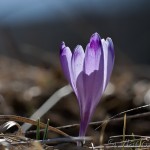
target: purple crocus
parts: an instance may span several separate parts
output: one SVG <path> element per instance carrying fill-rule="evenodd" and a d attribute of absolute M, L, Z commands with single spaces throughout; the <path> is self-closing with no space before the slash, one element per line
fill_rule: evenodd
<path fill-rule="evenodd" d="M 66 77 L 73 89 L 77 97 L 80 110 L 80 119 L 81 117 L 79 136 L 85 136 L 86 131 L 89 123 L 97 105 L 109 81 L 113 67 L 114 63 L 114 50 L 113 43 L 110 37 L 105 40 L 100 38 L 99 34 L 98 33 L 94 33 L 91 37 L 89 43 L 87 44 L 85 52 L 84 51 L 82 47 L 83 46 L 77 45 L 73 53 L 71 51 L 69 47 L 65 46 L 65 42 L 62 42 L 60 50 L 60 59 L 62 68 Z"/>

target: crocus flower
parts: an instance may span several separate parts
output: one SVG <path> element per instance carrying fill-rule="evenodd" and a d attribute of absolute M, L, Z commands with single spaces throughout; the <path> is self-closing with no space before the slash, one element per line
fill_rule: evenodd
<path fill-rule="evenodd" d="M 81 117 L 79 136 L 85 136 L 86 131 L 89 123 L 97 105 L 109 81 L 113 67 L 114 63 L 114 50 L 113 43 L 110 37 L 105 40 L 100 38 L 99 34 L 98 33 L 94 33 L 91 37 L 89 43 L 87 44 L 85 52 L 84 51 L 82 47 L 83 46 L 77 45 L 73 53 L 71 51 L 69 47 L 65 46 L 65 42 L 62 42 L 60 50 L 60 59 L 62 68 L 64 73 L 66 77 L 73 89 L 77 97 L 80 110 L 80 119 Z"/>

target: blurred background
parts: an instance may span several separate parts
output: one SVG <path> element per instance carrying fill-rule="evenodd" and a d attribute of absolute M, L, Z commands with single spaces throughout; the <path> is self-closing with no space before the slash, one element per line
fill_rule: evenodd
<path fill-rule="evenodd" d="M 114 43 L 116 57 L 115 66 L 110 83 L 96 111 L 93 121 L 102 120 L 117 113 L 146 104 L 150 103 L 150 72 L 149 68 L 150 62 L 150 44 L 149 40 L 150 30 L 150 0 L 92 0 L 94 1 L 86 0 L 63 0 L 61 1 L 57 0 L 53 1 L 29 0 L 24 1 L 16 0 L 2 0 L 0 3 L 0 114 L 14 114 L 29 117 L 56 91 L 67 84 L 60 67 L 59 58 L 59 47 L 62 40 L 73 50 L 78 43 L 85 48 L 88 42 L 90 37 L 94 32 L 98 32 L 102 38 L 111 37 Z M 60 101 L 51 109 L 42 118 L 45 122 L 47 118 L 51 118 L 51 125 L 57 126 L 75 123 L 79 123 L 79 117 L 77 101 L 73 93 Z M 146 135 L 150 134 L 149 125 L 149 119 L 141 119 L 129 121 L 129 128 L 127 128 L 129 134 L 133 133 L 137 134 Z M 122 127 L 123 123 L 119 123 L 119 128 L 117 124 L 111 125 L 106 129 L 106 137 L 122 133 Z M 73 135 L 78 135 L 78 129 L 74 130 L 65 131 Z M 89 127 L 89 133 L 100 135 L 99 132 L 94 131 L 93 127 Z M 138 112 L 149 111 L 149 108 L 139 110 Z M 141 128 L 142 122 L 145 125 Z M 112 125 L 115 130 L 112 131 Z"/>

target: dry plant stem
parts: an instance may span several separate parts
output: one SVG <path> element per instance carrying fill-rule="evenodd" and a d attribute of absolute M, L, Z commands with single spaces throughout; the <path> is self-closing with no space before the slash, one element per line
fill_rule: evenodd
<path fill-rule="evenodd" d="M 150 139 L 150 136 L 144 136 L 138 135 L 134 135 L 135 138 L 141 138 Z M 112 136 L 108 137 L 111 139 L 116 138 L 122 138 L 124 136 L 122 135 L 118 135 L 116 136 Z M 125 137 L 133 137 L 133 135 L 125 135 Z"/>
<path fill-rule="evenodd" d="M 83 140 L 87 141 L 91 141 L 92 140 L 91 137 L 67 137 L 69 138 L 65 137 L 67 138 L 58 138 L 43 140 L 36 140 L 36 141 L 41 143 L 44 144 L 49 144 L 58 143 L 73 142 L 73 143 L 79 141 L 83 141 Z M 14 145 L 23 144 L 28 144 L 33 142 L 33 140 L 29 140 L 31 141 L 20 141 L 22 142 L 18 141 L 20 142 L 14 142 L 10 144 Z"/>
<path fill-rule="evenodd" d="M 127 120 L 130 119 L 134 119 L 138 118 L 142 117 L 140 118 L 150 116 L 150 112 L 145 112 L 147 113 L 143 113 L 134 115 L 127 116 L 126 120 L 127 118 Z M 79 127 L 79 124 L 71 124 L 73 125 L 69 125 L 58 127 L 56 128 L 58 129 L 63 129 L 73 127 Z M 110 122 L 108 123 L 115 122 L 116 122 L 124 120 L 124 117 L 119 117 L 121 118 L 115 118 L 110 120 L 106 120 Z M 99 125 L 104 123 L 105 122 L 107 121 L 105 120 L 103 121 L 98 121 L 89 123 L 89 125 Z"/>
<path fill-rule="evenodd" d="M 102 146 L 104 145 L 101 146 L 89 147 L 90 149 L 99 150 L 108 150 L 106 149 L 113 150 L 122 150 L 123 146 L 122 145 L 114 146 L 115 145 L 108 146 L 104 146 L 106 145 Z M 143 149 L 149 150 L 150 149 L 150 145 L 142 146 L 138 145 L 140 146 L 124 146 L 125 149 L 138 148 L 140 148 L 140 150 L 145 150 Z"/>
<path fill-rule="evenodd" d="M 124 115 L 124 119 L 123 132 L 123 141 L 125 141 L 125 137 L 126 127 L 126 114 Z M 123 150 L 124 150 L 124 142 L 123 144 Z"/>
<path fill-rule="evenodd" d="M 15 137 L 16 139 L 16 137 L 22 140 L 26 140 L 24 141 L 29 140 L 29 138 L 22 136 L 19 135 L 19 136 L 15 134 L 11 134 L 13 133 L 9 134 L 0 134 L 0 138 L 7 137 Z"/>
<path fill-rule="evenodd" d="M 29 119 L 24 117 L 12 115 L 0 115 L 0 121 L 16 121 L 20 122 L 27 123 L 37 126 L 37 121 Z M 61 131 L 58 129 L 51 126 L 49 126 L 48 129 L 49 130 L 57 133 L 58 134 L 65 136 L 70 136 L 67 134 L 62 131 Z M 40 123 L 40 127 L 42 128 L 46 128 L 46 124 L 45 124 L 41 122 Z"/>
<path fill-rule="evenodd" d="M 103 124 L 100 134 L 100 139 L 99 137 L 100 143 L 101 146 L 103 143 L 104 135 L 105 129 L 107 125 L 108 121 L 107 121 Z M 106 120 L 107 120 L 107 119 L 106 118 Z"/>

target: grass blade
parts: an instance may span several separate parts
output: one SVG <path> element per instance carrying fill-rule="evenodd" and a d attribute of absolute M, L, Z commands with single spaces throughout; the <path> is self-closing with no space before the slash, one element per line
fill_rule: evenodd
<path fill-rule="evenodd" d="M 126 114 L 124 115 L 124 119 L 123 132 L 123 150 L 124 150 L 125 139 L 126 127 Z"/>
<path fill-rule="evenodd" d="M 44 140 L 48 139 L 47 138 L 48 132 L 48 128 L 50 120 L 49 118 L 47 121 L 46 127 L 44 131 L 43 141 Z"/>
<path fill-rule="evenodd" d="M 37 125 L 36 136 L 36 140 L 40 140 L 40 119 L 37 120 Z"/>

